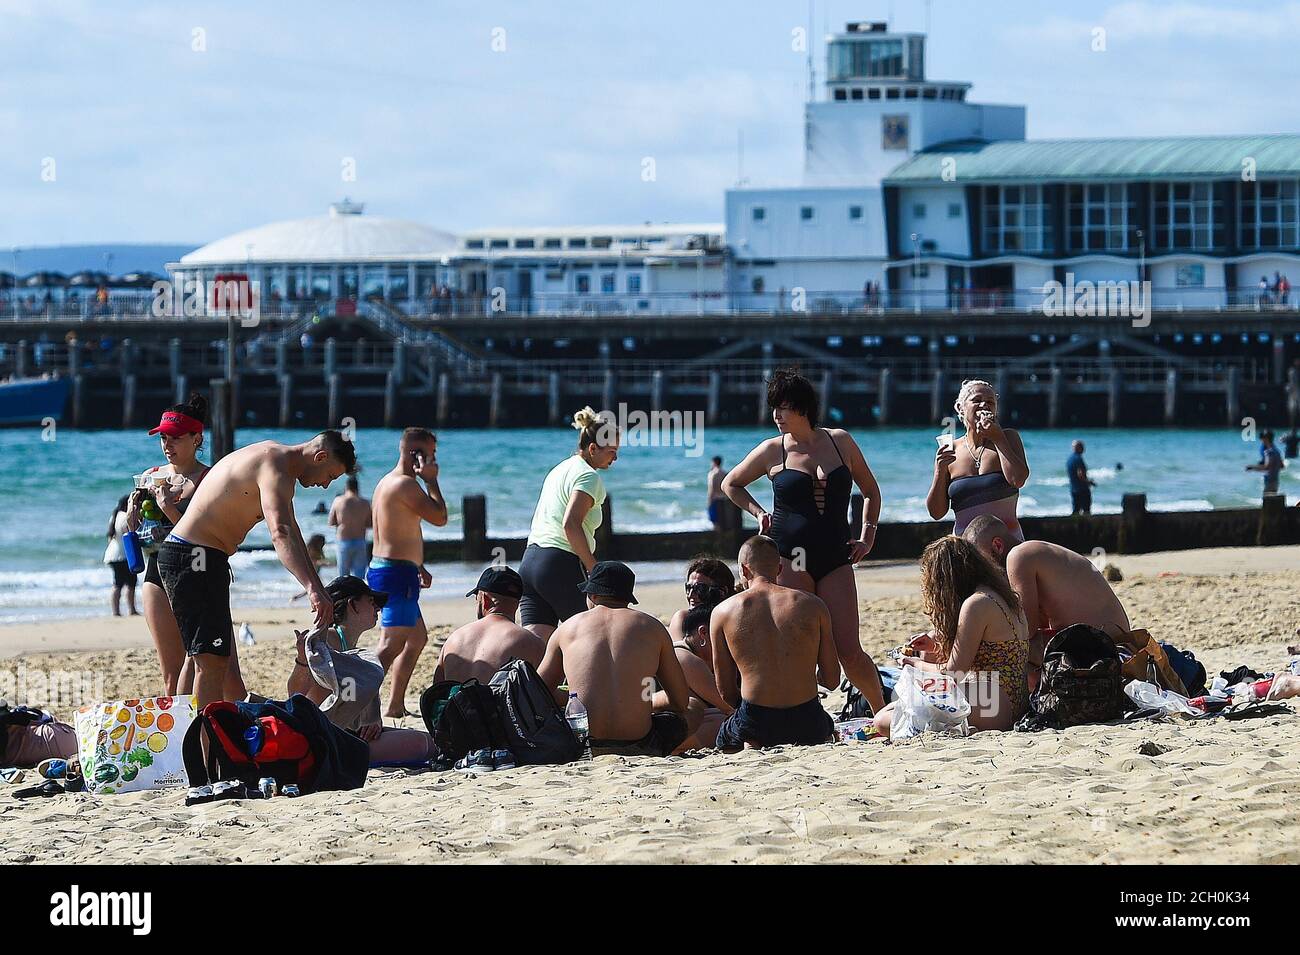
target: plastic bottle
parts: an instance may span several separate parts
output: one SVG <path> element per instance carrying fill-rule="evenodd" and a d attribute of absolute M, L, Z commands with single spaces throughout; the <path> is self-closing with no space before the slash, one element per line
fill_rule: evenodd
<path fill-rule="evenodd" d="M 250 756 L 256 757 L 263 745 L 264 740 L 263 729 L 260 723 L 253 723 L 243 734 L 247 749 Z"/>
<path fill-rule="evenodd" d="M 125 559 L 132 574 L 138 574 L 144 571 L 145 563 L 138 536 L 136 531 L 127 531 L 122 537 L 123 550 Z"/>
<path fill-rule="evenodd" d="M 585 755 L 589 755 L 590 751 L 589 738 L 589 724 L 588 713 L 575 692 L 571 691 L 565 709 L 565 718 L 574 734 L 583 745 Z"/>

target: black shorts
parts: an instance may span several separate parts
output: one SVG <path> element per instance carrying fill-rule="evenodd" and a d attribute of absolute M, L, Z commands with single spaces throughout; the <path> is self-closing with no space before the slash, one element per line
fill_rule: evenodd
<path fill-rule="evenodd" d="M 224 657 L 230 656 L 233 640 L 233 627 L 230 606 L 230 590 L 231 576 L 227 554 L 217 549 L 168 538 L 160 547 L 157 558 L 159 573 L 177 623 L 187 655 L 207 654 Z"/>
<path fill-rule="evenodd" d="M 831 741 L 835 732 L 834 721 L 823 708 L 817 696 L 802 704 L 787 708 L 776 708 L 757 705 L 744 701 L 720 727 L 715 744 L 718 749 L 729 750 L 739 749 L 747 743 L 761 747 L 781 745 L 814 745 Z"/>
<path fill-rule="evenodd" d="M 158 556 L 156 551 L 145 556 L 146 564 L 144 574 L 144 582 L 151 583 L 161 588 L 164 587 L 158 567 Z"/>
<path fill-rule="evenodd" d="M 663 711 L 652 714 L 650 731 L 642 739 L 634 741 L 603 740 L 591 739 L 589 745 L 593 756 L 606 755 L 639 756 L 669 756 L 686 738 L 689 732 L 688 723 L 682 715 L 671 711 Z"/>
<path fill-rule="evenodd" d="M 114 587 L 133 587 L 136 585 L 137 575 L 130 572 L 128 561 L 122 560 L 120 561 L 114 561 L 110 563 L 114 576 Z"/>
<path fill-rule="evenodd" d="M 1089 514 L 1092 506 L 1092 496 L 1090 488 L 1084 488 L 1083 490 L 1071 490 L 1072 508 L 1074 514 L 1082 513 Z"/>
<path fill-rule="evenodd" d="M 526 548 L 519 570 L 523 585 L 523 594 L 519 604 L 519 620 L 521 625 L 542 624 L 553 626 L 587 609 L 586 596 L 578 587 L 586 581 L 586 574 L 581 561 L 575 554 L 562 549 L 529 544 Z"/>

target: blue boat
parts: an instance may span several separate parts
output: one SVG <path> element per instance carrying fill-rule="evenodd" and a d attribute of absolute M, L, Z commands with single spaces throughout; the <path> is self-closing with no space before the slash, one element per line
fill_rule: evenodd
<path fill-rule="evenodd" d="M 62 417 L 71 385 L 70 378 L 36 378 L 0 382 L 0 427 L 41 424 L 48 419 L 59 421 Z"/>

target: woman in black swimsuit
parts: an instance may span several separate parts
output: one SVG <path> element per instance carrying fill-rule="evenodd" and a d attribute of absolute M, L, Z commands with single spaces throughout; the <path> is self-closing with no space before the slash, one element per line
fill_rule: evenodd
<path fill-rule="evenodd" d="M 776 540 L 783 559 L 779 583 L 818 595 L 830 610 L 835 641 L 846 676 L 877 712 L 885 705 L 877 668 L 860 643 L 856 584 L 853 567 L 872 550 L 881 503 L 879 486 L 855 440 L 844 430 L 817 428 L 819 400 L 809 380 L 793 372 L 779 369 L 768 383 L 767 400 L 780 435 L 758 445 L 723 481 L 723 490 L 733 502 L 759 519 L 760 531 Z M 850 495 L 855 482 L 865 498 L 864 521 L 857 538 L 850 533 L 848 514 Z M 768 514 L 745 488 L 765 475 L 773 482 L 773 510 Z"/>

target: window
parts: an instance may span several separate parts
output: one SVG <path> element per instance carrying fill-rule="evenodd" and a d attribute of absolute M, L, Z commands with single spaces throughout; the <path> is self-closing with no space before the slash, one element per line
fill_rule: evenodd
<path fill-rule="evenodd" d="M 1300 220 L 1300 184 L 1297 180 L 1267 180 L 1256 182 L 1243 182 L 1240 187 L 1239 200 L 1239 243 L 1243 249 L 1293 249 L 1300 244 L 1298 225 Z"/>
<path fill-rule="evenodd" d="M 585 249 L 587 246 L 587 240 L 584 238 L 572 238 L 568 240 L 568 248 L 573 249 Z"/>
<path fill-rule="evenodd" d="M 961 218 L 962 212 L 962 207 L 961 203 L 949 203 L 947 206 L 947 217 L 950 219 L 954 219 Z"/>
<path fill-rule="evenodd" d="M 601 276 L 601 293 L 613 293 L 615 290 L 615 275 L 612 273 L 603 273 Z"/>
<path fill-rule="evenodd" d="M 519 249 L 531 249 L 535 247 L 535 241 L 530 238 L 526 239 L 516 239 L 514 243 L 514 248 Z"/>
<path fill-rule="evenodd" d="M 627 291 L 631 294 L 640 294 L 642 287 L 642 275 L 634 273 L 627 276 Z"/>
<path fill-rule="evenodd" d="M 923 203 L 915 203 L 913 206 L 913 219 L 926 219 L 926 205 Z"/>
<path fill-rule="evenodd" d="M 468 249 L 484 249 L 484 240 L 480 239 L 467 239 L 464 246 Z"/>
<path fill-rule="evenodd" d="M 1103 184 L 1071 185 L 1067 188 L 1067 247 L 1069 251 L 1127 251 L 1129 244 L 1130 223 L 1135 222 L 1135 215 L 1126 184 Z"/>
<path fill-rule="evenodd" d="M 764 278 L 761 276 L 757 276 L 752 279 L 751 288 L 754 293 L 760 294 L 764 292 L 765 285 L 764 284 Z"/>
<path fill-rule="evenodd" d="M 1205 268 L 1203 264 L 1186 264 L 1177 266 L 1175 283 L 1177 287 L 1193 287 L 1200 288 L 1205 286 Z"/>
<path fill-rule="evenodd" d="M 861 205 L 850 205 L 848 211 L 848 216 L 851 221 L 857 221 L 862 219 L 863 209 Z"/>
<path fill-rule="evenodd" d="M 595 249 L 608 249 L 612 244 L 612 238 L 607 236 L 603 237 L 594 237 L 591 241 L 591 247 Z"/>
<path fill-rule="evenodd" d="M 1021 186 L 984 186 L 984 214 L 983 233 L 985 250 L 997 253 L 1014 252 L 1042 252 L 1053 251 L 1051 236 L 1047 226 L 1046 205 L 1041 185 L 1025 185 Z"/>
<path fill-rule="evenodd" d="M 765 220 L 766 212 L 765 207 L 757 206 L 752 208 L 752 220 L 755 222 L 761 222 Z"/>
<path fill-rule="evenodd" d="M 508 248 L 509 243 L 507 239 L 501 238 L 490 240 L 489 247 L 493 249 L 499 249 Z"/>
<path fill-rule="evenodd" d="M 814 207 L 810 206 L 802 206 L 800 209 L 800 217 L 801 221 L 808 222 L 814 220 Z"/>
<path fill-rule="evenodd" d="M 834 91 L 834 99 L 838 101 L 843 101 L 847 100 L 847 91 L 842 88 L 836 88 Z"/>
<path fill-rule="evenodd" d="M 562 248 L 562 240 L 558 238 L 548 238 L 544 240 L 544 248 L 549 249 L 558 249 Z"/>
<path fill-rule="evenodd" d="M 1158 250 L 1209 250 L 1223 245 L 1223 217 L 1220 200 L 1215 197 L 1213 184 L 1209 182 L 1157 182 L 1152 185 L 1152 222 L 1153 226 L 1152 247 Z"/>
<path fill-rule="evenodd" d="M 863 92 L 861 88 L 852 88 L 850 95 L 851 100 L 863 100 Z"/>
<path fill-rule="evenodd" d="M 910 274 L 913 279 L 925 278 L 929 277 L 929 263 L 919 263 L 913 262 L 909 267 Z"/>
<path fill-rule="evenodd" d="M 586 294 L 590 292 L 590 276 L 585 274 L 580 274 L 575 276 L 575 291 L 579 294 Z"/>

